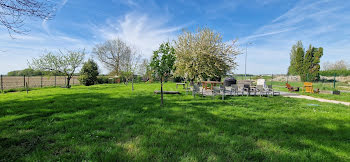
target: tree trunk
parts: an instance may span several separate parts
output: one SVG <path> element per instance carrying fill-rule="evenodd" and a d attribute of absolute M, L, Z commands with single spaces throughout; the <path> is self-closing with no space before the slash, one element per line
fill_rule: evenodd
<path fill-rule="evenodd" d="M 134 79 L 132 79 L 132 91 L 134 91 Z"/>
<path fill-rule="evenodd" d="M 161 77 L 160 81 L 161 79 L 161 106 L 163 106 L 163 78 Z"/>
<path fill-rule="evenodd" d="M 70 76 L 68 76 L 67 79 L 67 83 L 66 88 L 70 88 L 71 86 L 70 85 L 70 81 L 72 77 Z"/>

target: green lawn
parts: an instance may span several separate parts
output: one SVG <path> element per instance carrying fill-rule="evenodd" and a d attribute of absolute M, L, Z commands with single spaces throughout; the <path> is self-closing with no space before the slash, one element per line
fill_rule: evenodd
<path fill-rule="evenodd" d="M 313 85 L 314 89 L 318 89 L 317 88 L 321 90 L 331 91 L 334 90 L 334 84 L 329 82 L 325 83 L 319 82 L 315 83 L 313 83 Z M 337 82 L 336 85 L 336 89 L 339 90 L 345 90 L 349 91 L 350 89 L 350 85 L 345 83 L 339 82 Z M 289 82 L 290 85 L 295 87 L 299 87 L 302 88 L 304 83 L 305 82 Z M 285 87 L 286 82 L 280 82 L 274 81 L 273 80 L 272 85 L 283 86 Z M 266 83 L 269 85 L 272 83 L 269 81 Z"/>
<path fill-rule="evenodd" d="M 302 86 L 301 82 L 293 82 L 292 81 L 291 86 L 298 87 L 300 87 L 300 91 L 298 92 L 294 92 L 292 93 L 297 93 L 301 95 L 305 95 L 317 98 L 321 98 L 326 99 L 339 101 L 350 102 L 350 93 L 348 92 L 341 92 L 341 94 L 339 95 L 326 94 L 322 93 L 318 94 L 304 93 L 302 90 L 303 84 Z M 285 83 L 281 82 L 273 82 L 273 87 L 275 90 L 288 92 L 288 90 L 285 86 Z M 320 83 L 316 83 L 314 89 L 319 88 L 322 92 L 322 88 L 320 87 L 327 87 L 325 85 L 321 86 L 323 85 Z M 330 90 L 332 88 L 327 88 L 326 89 Z M 271 84 L 270 82 L 269 85 Z M 324 90 L 325 88 L 323 88 Z"/>
<path fill-rule="evenodd" d="M 88 87 L 77 86 L 70 89 L 58 88 L 48 88 L 30 91 L 28 95 L 24 92 L 0 94 L 0 161 L 81 161 L 85 160 L 94 161 L 350 161 L 350 110 L 347 106 L 304 100 L 279 97 L 233 97 L 223 101 L 218 98 L 213 100 L 209 97 L 205 98 L 182 95 L 165 95 L 165 107 L 160 107 L 160 95 L 154 95 L 152 91 L 160 89 L 160 84 L 135 84 L 135 91 L 131 93 L 131 86 L 121 85 L 100 85 Z M 175 90 L 175 83 L 169 83 L 165 85 L 165 90 Z"/>

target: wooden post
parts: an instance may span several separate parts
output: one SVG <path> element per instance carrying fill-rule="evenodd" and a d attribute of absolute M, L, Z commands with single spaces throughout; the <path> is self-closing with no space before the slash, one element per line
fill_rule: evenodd
<path fill-rule="evenodd" d="M 64 77 L 65 82 L 65 86 L 67 86 L 67 79 L 68 78 Z"/>
<path fill-rule="evenodd" d="M 55 88 L 57 86 L 56 83 L 56 73 L 54 79 L 55 77 Z"/>
<path fill-rule="evenodd" d="M 3 85 L 3 76 L 2 74 L 0 78 L 1 84 L 1 92 L 3 93 L 4 90 Z"/>
<path fill-rule="evenodd" d="M 43 86 L 43 76 L 41 74 L 41 89 Z"/>
<path fill-rule="evenodd" d="M 25 74 L 23 77 L 23 85 L 25 89 L 26 85 L 26 81 L 25 83 L 26 78 L 25 80 Z"/>
<path fill-rule="evenodd" d="M 74 85 L 74 76 L 72 76 L 72 85 Z"/>

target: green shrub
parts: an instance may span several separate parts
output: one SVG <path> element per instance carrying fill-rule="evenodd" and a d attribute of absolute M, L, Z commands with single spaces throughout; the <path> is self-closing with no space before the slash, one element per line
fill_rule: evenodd
<path fill-rule="evenodd" d="M 323 76 L 334 76 L 336 73 L 336 76 L 350 76 L 350 70 L 328 70 L 326 71 L 320 71 L 320 75 Z"/>
<path fill-rule="evenodd" d="M 109 82 L 109 78 L 106 76 L 101 76 L 97 77 L 97 83 L 100 84 L 108 84 Z"/>
<path fill-rule="evenodd" d="M 97 77 L 99 74 L 98 69 L 98 65 L 92 60 L 90 59 L 86 62 L 85 62 L 81 70 L 80 74 L 81 74 L 79 79 L 82 84 L 86 86 L 95 85 L 93 84 L 97 83 Z"/>

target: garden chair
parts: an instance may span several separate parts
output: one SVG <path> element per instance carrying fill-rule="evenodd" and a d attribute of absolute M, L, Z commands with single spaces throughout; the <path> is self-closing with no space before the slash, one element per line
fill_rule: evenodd
<path fill-rule="evenodd" d="M 272 96 L 279 95 L 280 95 L 280 92 L 277 91 L 276 93 L 272 87 L 272 85 L 268 85 L 266 89 L 267 92 L 268 90 L 269 94 L 270 92 Z"/>
<path fill-rule="evenodd" d="M 230 95 L 232 96 L 233 95 L 237 95 L 238 96 L 239 91 L 238 90 L 238 86 L 234 84 L 232 84 L 231 87 Z"/>
<path fill-rule="evenodd" d="M 268 96 L 269 92 L 270 91 L 268 91 L 261 85 L 257 85 L 257 89 L 256 87 L 257 91 L 258 93 L 259 91 L 260 97 L 264 95 Z"/>
<path fill-rule="evenodd" d="M 257 85 L 261 85 L 265 88 L 267 88 L 266 84 L 266 80 L 264 79 L 258 79 L 257 81 Z"/>
<path fill-rule="evenodd" d="M 225 96 L 226 94 L 227 93 L 231 93 L 231 91 L 226 89 L 226 87 L 224 85 L 220 85 L 220 89 L 222 93 L 222 97 L 223 101 Z"/>
<path fill-rule="evenodd" d="M 252 88 L 250 84 L 245 84 L 244 87 L 244 91 L 248 92 L 247 93 L 247 96 L 249 96 L 253 91 L 256 96 L 256 88 Z"/>
<path fill-rule="evenodd" d="M 299 87 L 292 87 L 290 84 L 286 83 L 286 89 L 287 87 L 289 91 L 294 92 L 298 92 L 299 91 Z"/>
<path fill-rule="evenodd" d="M 243 97 L 245 90 L 244 84 L 237 84 L 238 90 L 239 93 L 240 91 Z"/>
<path fill-rule="evenodd" d="M 304 84 L 303 91 L 307 93 L 319 93 L 320 92 L 319 89 L 315 90 L 314 91 L 313 84 L 312 82 L 304 82 Z"/>
<path fill-rule="evenodd" d="M 203 97 L 204 93 L 203 95 L 203 90 L 204 89 L 200 90 L 200 86 L 199 86 L 195 84 L 193 86 L 192 93 L 194 98 L 197 92 L 197 94 L 201 94 Z"/>
<path fill-rule="evenodd" d="M 213 87 L 212 92 L 212 99 L 213 97 L 213 100 L 216 95 L 220 95 L 222 91 L 223 90 L 219 87 Z M 222 100 L 224 100 L 224 94 L 222 94 Z"/>

